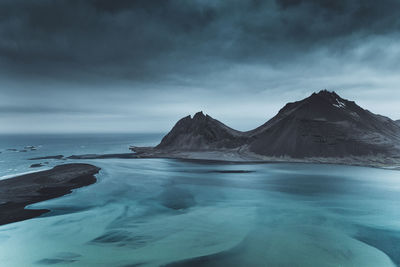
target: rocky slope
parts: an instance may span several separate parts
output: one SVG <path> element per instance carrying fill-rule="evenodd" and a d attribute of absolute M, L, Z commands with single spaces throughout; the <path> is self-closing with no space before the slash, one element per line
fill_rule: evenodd
<path fill-rule="evenodd" d="M 193 117 L 189 116 L 185 117 L 178 121 L 171 131 L 163 138 L 161 142 L 155 149 L 176 150 L 204 150 L 228 148 L 233 148 L 241 146 L 247 141 L 247 137 L 243 133 L 230 128 L 217 120 L 214 119 L 208 115 L 204 115 L 203 112 L 198 112 Z"/>
<path fill-rule="evenodd" d="M 381 154 L 390 155 L 398 153 L 400 146 L 400 127 L 393 121 L 386 117 L 374 114 L 361 108 L 354 102 L 343 99 L 334 92 L 324 90 L 298 102 L 287 104 L 277 115 L 265 124 L 250 132 L 256 138 L 250 145 L 249 150 L 258 154 L 272 156 L 282 156 L 286 155 L 297 158 L 310 157 L 341 157 L 351 155 L 359 156 Z"/>
<path fill-rule="evenodd" d="M 178 121 L 171 131 L 164 137 L 159 145 L 154 148 L 148 149 L 133 148 L 137 153 L 146 156 L 177 156 L 179 152 L 201 152 L 235 151 L 242 156 L 250 158 L 281 157 L 287 157 L 300 159 L 309 158 L 341 158 L 354 156 L 359 157 L 390 157 L 397 158 L 400 154 L 400 125 L 394 121 L 384 116 L 374 114 L 360 107 L 354 102 L 342 98 L 334 92 L 323 90 L 300 101 L 289 103 L 280 110 L 277 115 L 256 129 L 246 132 L 242 132 L 232 129 L 211 117 L 200 112 L 193 117 L 188 116 Z M 192 157 L 186 153 L 181 157 Z"/>

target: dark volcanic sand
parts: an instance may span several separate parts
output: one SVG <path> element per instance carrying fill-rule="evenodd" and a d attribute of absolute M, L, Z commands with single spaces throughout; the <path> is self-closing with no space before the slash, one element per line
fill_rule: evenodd
<path fill-rule="evenodd" d="M 100 168 L 87 164 L 67 164 L 57 166 L 50 170 L 37 172 L 2 180 L 0 180 L 0 225 L 1 225 L 33 218 L 49 211 L 45 209 L 35 210 L 30 210 L 24 209 L 27 205 L 62 196 L 71 192 L 72 189 L 78 188 L 92 184 L 96 182 L 95 174 L 99 172 Z"/>
<path fill-rule="evenodd" d="M 35 160 L 50 159 L 62 159 L 65 157 L 62 155 L 56 155 L 52 156 L 48 156 L 42 157 L 31 158 L 28 160 Z"/>

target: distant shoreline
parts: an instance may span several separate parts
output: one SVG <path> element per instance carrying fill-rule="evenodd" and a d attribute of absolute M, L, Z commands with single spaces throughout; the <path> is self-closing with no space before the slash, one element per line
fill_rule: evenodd
<path fill-rule="evenodd" d="M 49 170 L 40 171 L 0 180 L 0 225 L 21 221 L 37 217 L 50 211 L 46 209 L 25 209 L 26 206 L 32 204 L 62 196 L 71 193 L 73 189 L 94 184 L 97 180 L 95 176 L 101 169 L 93 165 L 87 164 L 74 163 L 59 165 Z"/>
<path fill-rule="evenodd" d="M 379 168 L 393 170 L 400 170 L 400 158 L 392 158 L 376 156 L 354 156 L 331 158 L 316 157 L 312 158 L 269 157 L 251 154 L 240 153 L 236 150 L 214 151 L 174 151 L 168 152 L 162 151 L 155 151 L 147 147 L 137 153 L 100 154 L 73 155 L 66 158 L 69 159 L 104 159 L 121 158 L 125 159 L 158 158 L 207 162 L 241 164 L 257 164 L 280 163 L 298 163 L 321 164 L 328 164 L 353 166 Z"/>

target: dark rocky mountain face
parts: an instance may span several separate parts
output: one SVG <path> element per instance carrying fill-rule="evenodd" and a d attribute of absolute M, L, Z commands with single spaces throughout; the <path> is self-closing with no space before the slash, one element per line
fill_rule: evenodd
<path fill-rule="evenodd" d="M 288 104 L 273 118 L 265 124 L 250 132 L 257 139 L 250 144 L 250 151 L 259 154 L 271 156 L 289 156 L 298 158 L 309 157 L 340 157 L 352 155 L 358 156 L 376 154 L 392 154 L 398 151 L 397 147 L 400 143 L 400 127 L 393 121 L 388 118 L 374 114 L 361 108 L 354 102 L 343 99 L 334 92 L 323 90 L 303 100 Z"/>
<path fill-rule="evenodd" d="M 251 131 L 245 132 L 236 131 L 209 116 L 199 112 L 192 118 L 188 116 L 178 121 L 171 131 L 164 138 L 155 149 L 181 151 L 217 150 L 235 148 L 244 148 L 242 152 L 248 150 L 256 154 L 268 156 L 288 156 L 296 158 L 313 157 L 333 157 L 358 156 L 382 154 L 391 156 L 400 154 L 400 127 L 398 123 L 386 117 L 374 114 L 361 108 L 354 102 L 343 99 L 334 92 L 323 90 L 300 101 L 289 103 L 282 108 L 277 115 L 263 125 Z"/>
<path fill-rule="evenodd" d="M 201 112 L 197 112 L 193 117 L 189 116 L 185 117 L 178 121 L 171 131 L 163 138 L 161 142 L 155 149 L 174 150 L 208 150 L 226 148 L 233 148 L 241 146 L 246 142 L 247 138 L 240 132 L 232 129 L 218 121 L 207 115 L 205 115 Z"/>

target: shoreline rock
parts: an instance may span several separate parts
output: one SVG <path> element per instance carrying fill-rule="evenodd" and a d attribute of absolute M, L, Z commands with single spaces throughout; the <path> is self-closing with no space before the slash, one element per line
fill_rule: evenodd
<path fill-rule="evenodd" d="M 30 168 L 36 168 L 46 166 L 44 164 L 40 163 L 34 163 L 36 164 L 32 164 L 31 163 Z"/>

